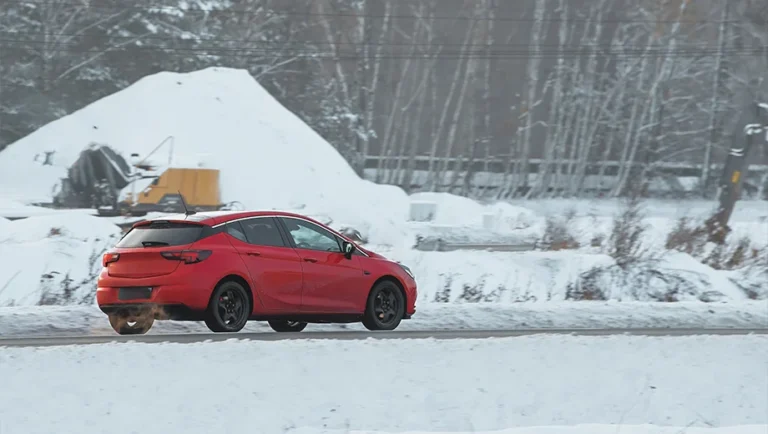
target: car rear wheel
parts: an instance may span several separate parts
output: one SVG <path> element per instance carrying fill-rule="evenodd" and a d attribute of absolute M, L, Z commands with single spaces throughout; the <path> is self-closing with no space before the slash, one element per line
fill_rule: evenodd
<path fill-rule="evenodd" d="M 405 314 L 405 300 L 400 289 L 394 282 L 388 281 L 382 281 L 374 286 L 369 295 L 365 312 L 363 316 L 363 324 L 368 330 L 375 331 L 390 331 L 397 328 Z"/>
<path fill-rule="evenodd" d="M 108 316 L 111 327 L 120 335 L 137 335 L 146 334 L 151 328 L 154 322 L 154 315 L 150 314 L 133 315 L 117 314 L 111 314 Z"/>
<path fill-rule="evenodd" d="M 295 321 L 279 320 L 268 321 L 268 323 L 273 330 L 277 332 L 301 332 L 306 328 L 307 324 L 306 322 Z"/>
<path fill-rule="evenodd" d="M 205 323 L 211 331 L 218 333 L 232 333 L 239 332 L 246 324 L 250 315 L 251 308 L 249 298 L 245 288 L 237 282 L 233 281 L 226 281 L 217 286 L 211 298 L 206 314 Z"/>

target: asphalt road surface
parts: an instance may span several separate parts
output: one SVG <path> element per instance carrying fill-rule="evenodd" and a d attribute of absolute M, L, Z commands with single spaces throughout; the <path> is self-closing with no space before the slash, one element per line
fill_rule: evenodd
<path fill-rule="evenodd" d="M 142 335 L 138 336 L 83 336 L 61 337 L 44 337 L 0 339 L 0 347 L 39 347 L 133 342 L 144 343 L 182 343 L 219 342 L 232 339 L 256 341 L 305 340 L 317 339 L 326 340 L 402 339 L 479 339 L 544 335 L 605 336 L 625 335 L 662 337 L 708 335 L 730 336 L 755 334 L 760 335 L 768 335 L 768 328 L 740 329 L 727 328 L 705 329 L 679 329 L 647 328 L 643 329 L 528 329 L 483 331 L 482 330 L 445 331 L 344 332 L 259 333 L 211 334 L 207 333 Z"/>

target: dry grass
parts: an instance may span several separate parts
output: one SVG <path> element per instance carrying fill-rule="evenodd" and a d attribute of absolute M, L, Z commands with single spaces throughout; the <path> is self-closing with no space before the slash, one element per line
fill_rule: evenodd
<path fill-rule="evenodd" d="M 580 245 L 570 231 L 570 226 L 576 215 L 576 211 L 570 208 L 562 217 L 555 217 L 551 216 L 546 219 L 546 224 L 544 233 L 540 241 L 541 245 L 546 246 L 545 250 L 553 251 L 572 250 L 580 248 Z"/>

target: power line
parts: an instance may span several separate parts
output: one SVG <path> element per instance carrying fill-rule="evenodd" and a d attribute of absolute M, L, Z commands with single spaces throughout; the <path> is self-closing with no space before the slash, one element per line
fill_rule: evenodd
<path fill-rule="evenodd" d="M 486 16 L 421 16 L 414 14 L 407 15 L 397 14 L 383 15 L 344 13 L 340 12 L 328 13 L 300 12 L 280 12 L 272 10 L 262 10 L 227 8 L 206 10 L 202 9 L 182 9 L 176 6 L 164 5 L 139 5 L 123 6 L 105 4 L 101 5 L 90 3 L 86 6 L 82 1 L 59 1 L 53 0 L 49 1 L 41 0 L 30 1 L 16 0 L 3 0 L 5 5 L 63 6 L 101 10 L 122 11 L 158 11 L 164 9 L 181 10 L 186 14 L 212 14 L 262 15 L 269 16 L 302 17 L 351 18 L 362 18 L 374 20 L 393 19 L 431 20 L 440 21 L 470 21 L 481 22 L 488 21 L 514 23 L 532 23 L 536 21 L 554 23 L 566 22 L 575 23 L 593 21 L 591 18 L 575 17 L 545 18 L 541 20 L 519 17 L 498 17 L 490 18 Z M 627 24 L 674 24 L 679 20 L 667 20 L 627 18 L 625 19 L 602 19 L 600 23 Z M 698 24 L 740 24 L 740 20 L 692 20 Z"/>

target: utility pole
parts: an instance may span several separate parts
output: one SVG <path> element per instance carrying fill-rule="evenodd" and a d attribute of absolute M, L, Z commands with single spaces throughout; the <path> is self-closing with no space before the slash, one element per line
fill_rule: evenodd
<path fill-rule="evenodd" d="M 754 104 L 753 121 L 744 126 L 744 144 L 740 147 L 732 147 L 729 151 L 725 164 L 719 187 L 719 206 L 717 211 L 706 223 L 710 243 L 723 244 L 727 235 L 730 231 L 728 223 L 741 193 L 745 174 L 749 166 L 749 153 L 755 144 L 765 144 L 768 139 L 768 104 Z"/>
<path fill-rule="evenodd" d="M 727 78 L 727 70 L 729 67 L 729 63 L 726 59 L 726 54 L 729 38 L 730 29 L 728 25 L 728 21 L 730 17 L 730 8 L 731 2 L 726 1 L 723 5 L 723 12 L 719 28 L 718 47 L 718 52 L 716 58 L 716 74 L 713 86 L 712 97 L 710 108 L 710 139 L 706 146 L 705 150 L 702 173 L 700 179 L 701 193 L 703 197 L 707 196 L 712 183 L 711 169 L 713 149 L 715 145 L 722 138 L 721 128 L 722 120 L 718 118 L 718 113 L 717 108 L 719 104 L 719 100 L 722 95 L 725 88 L 725 82 Z"/>

